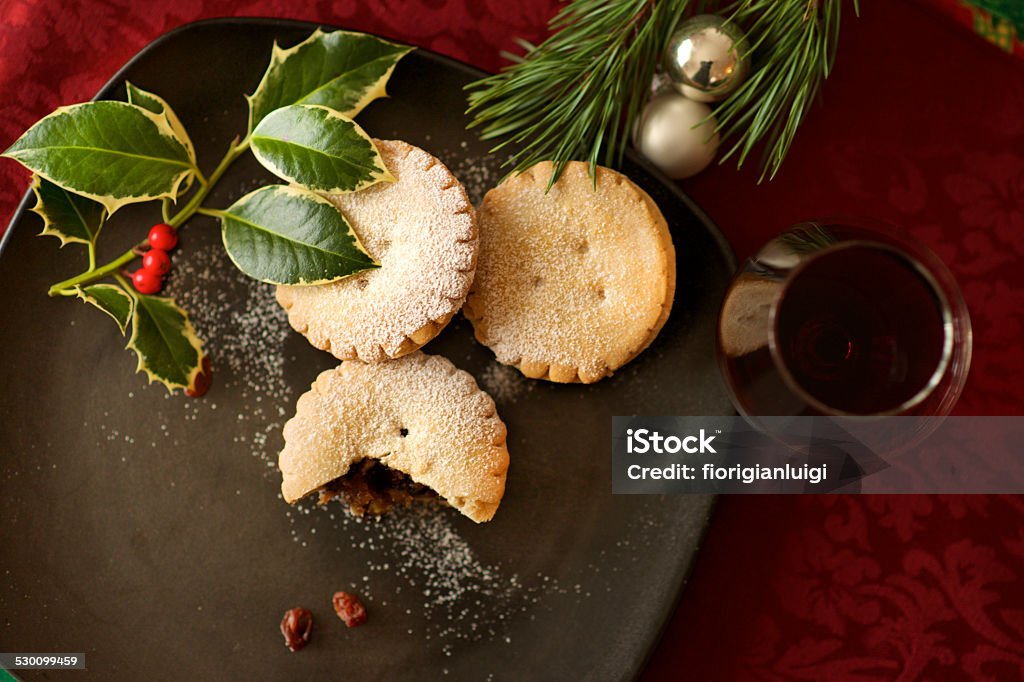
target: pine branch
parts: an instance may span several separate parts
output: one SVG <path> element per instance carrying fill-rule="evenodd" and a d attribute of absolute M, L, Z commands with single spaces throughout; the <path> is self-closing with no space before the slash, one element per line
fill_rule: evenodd
<path fill-rule="evenodd" d="M 515 152 L 507 163 L 517 173 L 543 160 L 554 161 L 553 183 L 569 160 L 588 160 L 593 176 L 597 163 L 617 167 L 626 148 L 629 135 L 645 101 L 648 88 L 670 36 L 682 17 L 690 12 L 718 11 L 745 29 L 754 63 L 750 77 L 715 109 L 723 147 L 733 139 L 722 160 L 736 156 L 739 167 L 759 143 L 766 143 L 761 178 L 775 176 L 805 115 L 831 69 L 837 44 L 842 0 L 740 0 L 728 3 L 709 0 L 573 0 L 549 23 L 553 34 L 539 46 L 527 46 L 526 56 L 500 73 L 469 84 L 469 110 L 484 139 L 500 140 L 494 152 L 512 146 Z"/>
<path fill-rule="evenodd" d="M 593 176 L 597 165 L 618 166 L 628 141 L 628 133 L 642 107 L 646 91 L 670 35 L 689 4 L 689 0 L 575 0 L 561 10 L 549 24 L 554 34 L 524 56 L 523 60 L 498 73 L 469 85 L 469 113 L 475 115 L 470 127 L 480 127 L 482 139 L 501 139 L 494 152 L 515 144 L 516 150 L 506 165 L 513 165 L 516 173 L 544 160 L 554 161 L 553 183 L 569 160 L 588 160 Z"/>
<path fill-rule="evenodd" d="M 774 177 L 786 156 L 799 126 L 832 68 L 838 41 L 842 0 L 742 0 L 730 15 L 730 20 L 746 29 L 749 49 L 755 59 L 750 76 L 715 109 L 723 148 L 728 140 L 736 140 L 722 157 L 721 163 L 737 154 L 737 167 L 741 166 L 756 146 L 764 140 L 765 148 L 761 164 L 761 179 Z"/>

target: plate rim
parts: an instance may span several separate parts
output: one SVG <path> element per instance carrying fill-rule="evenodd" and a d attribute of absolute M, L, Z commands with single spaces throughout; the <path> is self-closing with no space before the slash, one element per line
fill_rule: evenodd
<path fill-rule="evenodd" d="M 97 91 L 88 101 L 111 99 L 120 83 L 131 68 L 150 53 L 178 35 L 200 28 L 223 26 L 250 26 L 311 31 L 316 29 L 357 31 L 389 40 L 401 41 L 395 38 L 328 23 L 293 19 L 242 15 L 207 18 L 183 23 L 157 36 L 132 55 Z M 629 662 L 623 679 L 638 679 L 662 641 L 689 581 L 713 519 L 717 505 L 717 495 L 707 495 L 703 521 L 691 561 L 673 571 L 672 577 L 675 587 L 670 598 L 664 601 L 655 615 L 657 624 L 656 634 L 644 645 L 640 647 L 635 658 Z M 683 191 L 681 187 L 631 147 L 627 147 L 625 158 L 645 171 L 664 187 L 692 213 L 713 240 L 731 275 L 737 268 L 736 253 L 731 243 L 717 225 L 698 204 Z M 423 54 L 429 59 L 470 76 L 475 80 L 487 76 L 487 72 L 471 64 L 417 45 L 412 45 L 415 51 Z M 28 210 L 33 193 L 29 187 L 15 209 L 0 241 L 0 264 L 5 256 L 17 224 Z"/>

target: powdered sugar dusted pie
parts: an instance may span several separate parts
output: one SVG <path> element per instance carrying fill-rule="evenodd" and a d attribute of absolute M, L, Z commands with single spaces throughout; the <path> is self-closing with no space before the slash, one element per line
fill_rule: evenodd
<path fill-rule="evenodd" d="M 382 182 L 359 192 L 327 196 L 349 221 L 367 251 L 380 263 L 380 267 L 330 284 L 313 286 L 278 286 L 277 299 L 288 312 L 290 325 L 317 347 L 339 358 L 378 362 L 408 354 L 434 338 L 461 307 L 473 279 L 478 247 L 475 214 L 462 185 L 436 157 L 405 142 L 374 140 L 386 166 L 396 179 L 393 183 Z"/>
<path fill-rule="evenodd" d="M 504 492 L 509 456 L 506 444 L 506 427 L 498 415 L 493 400 L 478 387 L 473 377 L 442 357 L 417 353 L 386 363 L 345 362 L 320 374 L 309 391 L 298 399 L 296 414 L 284 427 L 285 446 L 279 457 L 284 499 L 290 503 L 317 491 L 323 501 L 339 495 L 354 513 L 382 513 L 395 504 L 405 504 L 420 499 L 443 499 L 477 523 L 492 519 Z"/>
<path fill-rule="evenodd" d="M 500 362 L 518 367 L 526 376 L 560 382 L 595 382 L 632 360 L 653 341 L 669 316 L 675 290 L 675 251 L 666 222 L 653 200 L 624 175 L 605 168 L 598 168 L 596 192 L 586 163 L 570 162 L 555 185 L 545 193 L 552 171 L 551 162 L 543 162 L 489 190 L 479 209 L 480 253 L 476 276 L 463 312 L 473 323 L 477 340 L 491 348 Z"/>

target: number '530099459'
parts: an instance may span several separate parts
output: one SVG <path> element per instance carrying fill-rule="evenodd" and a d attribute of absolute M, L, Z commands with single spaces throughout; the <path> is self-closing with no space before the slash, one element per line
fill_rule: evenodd
<path fill-rule="evenodd" d="M 76 656 L 15 656 L 15 666 L 40 666 L 55 665 L 72 666 L 77 664 L 78 660 Z"/>

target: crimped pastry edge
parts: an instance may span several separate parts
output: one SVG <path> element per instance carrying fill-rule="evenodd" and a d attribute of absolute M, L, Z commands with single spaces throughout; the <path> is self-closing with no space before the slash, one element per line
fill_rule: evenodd
<path fill-rule="evenodd" d="M 309 336 L 310 321 L 305 313 L 295 307 L 291 287 L 276 286 L 275 299 L 285 310 L 291 327 L 306 338 L 314 347 L 330 353 L 340 360 L 358 360 L 368 363 L 384 362 L 405 356 L 421 348 L 435 338 L 447 325 L 464 304 L 474 282 L 479 253 L 479 228 L 475 210 L 462 183 L 441 160 L 426 150 L 401 140 L 383 140 L 374 138 L 375 144 L 396 145 L 403 148 L 405 158 L 412 152 L 421 152 L 431 158 L 438 165 L 445 169 L 453 182 L 441 191 L 447 191 L 457 188 L 464 210 L 456 211 L 453 215 L 468 214 L 470 221 L 470 238 L 459 242 L 464 243 L 474 242 L 477 247 L 473 249 L 470 268 L 458 271 L 466 275 L 466 284 L 460 297 L 449 297 L 451 310 L 440 316 L 428 319 L 422 326 L 407 332 L 397 346 L 384 340 L 372 340 L 367 344 L 352 344 L 350 339 L 340 341 L 326 333 L 321 341 L 315 342 Z M 368 348 L 372 349 L 370 353 L 362 352 Z"/>
<path fill-rule="evenodd" d="M 598 166 L 598 173 L 610 173 L 628 182 L 631 188 L 636 191 L 644 202 L 658 233 L 659 240 L 666 255 L 665 272 L 666 287 L 659 316 L 645 338 L 634 351 L 628 351 L 624 359 L 613 367 L 605 361 L 603 371 L 591 374 L 581 372 L 580 367 L 552 362 L 542 359 L 523 355 L 515 362 L 505 362 L 496 358 L 499 363 L 514 367 L 527 377 L 559 383 L 594 383 L 613 374 L 622 367 L 631 362 L 652 344 L 669 318 L 674 301 L 677 277 L 675 248 L 667 222 L 657 205 L 645 190 L 618 171 Z M 479 299 L 473 296 L 477 280 L 470 287 L 463 309 L 464 316 L 472 323 L 476 340 L 490 349 L 490 340 L 483 325 L 478 324 L 486 315 L 486 311 L 475 306 Z M 545 177 L 551 173 L 551 162 L 540 162 L 522 173 L 534 178 L 539 169 Z M 575 166 L 588 166 L 581 162 L 570 162 L 566 167 L 566 171 Z"/>

